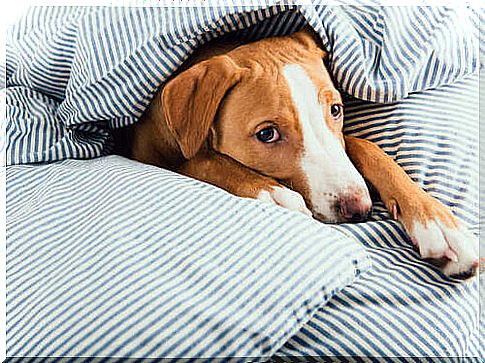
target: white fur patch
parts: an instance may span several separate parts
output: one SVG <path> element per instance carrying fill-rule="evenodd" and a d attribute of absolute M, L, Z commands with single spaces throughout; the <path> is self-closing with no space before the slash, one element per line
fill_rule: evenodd
<path fill-rule="evenodd" d="M 423 258 L 440 258 L 444 257 L 451 258 L 449 262 L 443 267 L 443 272 L 448 275 L 454 275 L 470 271 L 478 261 L 479 255 L 478 247 L 479 245 L 477 237 L 467 230 L 462 226 L 455 228 L 450 228 L 446 226 L 439 220 L 429 220 L 426 226 L 418 222 L 414 223 L 410 235 L 419 248 L 420 254 Z"/>
<path fill-rule="evenodd" d="M 337 137 L 331 132 L 326 123 L 324 108 L 330 106 L 320 104 L 318 97 L 318 91 L 312 81 L 300 65 L 290 64 L 284 67 L 283 73 L 288 83 L 291 92 L 292 100 L 297 110 L 303 132 L 304 152 L 301 162 L 301 166 L 308 180 L 312 204 L 315 211 L 329 219 L 335 219 L 335 202 L 340 195 L 346 192 L 360 190 L 364 193 L 363 197 L 369 198 L 364 180 L 350 161 Z"/>
<path fill-rule="evenodd" d="M 312 214 L 308 209 L 302 196 L 298 193 L 285 187 L 272 187 L 271 191 L 264 190 L 260 192 L 257 198 L 262 201 L 276 204 L 287 209 L 301 212 L 309 216 L 312 216 Z"/>

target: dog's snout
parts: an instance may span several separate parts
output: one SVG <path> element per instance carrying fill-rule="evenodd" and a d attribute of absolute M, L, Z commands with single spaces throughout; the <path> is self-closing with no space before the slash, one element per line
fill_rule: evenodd
<path fill-rule="evenodd" d="M 372 208 L 372 204 L 370 199 L 367 194 L 361 191 L 353 191 L 341 195 L 338 203 L 341 215 L 347 220 L 353 222 L 358 222 L 366 220 L 369 216 Z"/>

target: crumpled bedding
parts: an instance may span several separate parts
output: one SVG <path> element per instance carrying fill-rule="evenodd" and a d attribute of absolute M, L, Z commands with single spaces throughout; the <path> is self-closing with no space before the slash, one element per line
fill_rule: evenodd
<path fill-rule="evenodd" d="M 417 182 L 451 208 L 474 231 L 478 231 L 478 11 L 469 8 L 352 6 L 292 5 L 270 2 L 241 6 L 164 8 L 72 7 L 35 8 L 9 32 L 7 43 L 7 299 L 7 356 L 232 357 L 263 359 L 271 356 L 438 357 L 481 357 L 478 329 L 478 281 L 466 284 L 448 278 L 417 256 L 400 225 L 392 220 L 378 201 L 371 221 L 354 225 L 324 226 L 288 211 L 231 196 L 214 187 L 168 172 L 111 155 L 111 129 L 135 123 L 159 85 L 201 44 L 226 33 L 247 40 L 293 32 L 307 23 L 319 33 L 329 53 L 329 66 L 338 87 L 347 95 L 345 132 L 377 142 Z"/>

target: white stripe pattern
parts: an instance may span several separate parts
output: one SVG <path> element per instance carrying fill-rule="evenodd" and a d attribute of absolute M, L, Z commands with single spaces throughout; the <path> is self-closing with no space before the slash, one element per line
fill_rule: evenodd
<path fill-rule="evenodd" d="M 373 268 L 360 279 L 337 295 L 325 306 L 279 351 L 278 355 L 293 357 L 302 355 L 323 356 L 404 357 L 417 357 L 417 362 L 426 357 L 484 357 L 478 342 L 478 281 L 466 285 L 446 278 L 419 257 L 400 224 L 390 220 L 387 212 L 378 206 L 373 217 L 377 221 L 354 225 L 344 225 L 337 227 L 358 239 L 365 247 L 371 258 Z M 410 95 L 407 99 L 393 104 L 375 104 L 352 99 L 347 100 L 345 130 L 349 134 L 369 139 L 377 143 L 403 167 L 413 179 L 422 184 L 425 189 L 450 207 L 473 230 L 478 232 L 478 77 L 475 75 L 453 85 Z"/>
<path fill-rule="evenodd" d="M 447 278 L 417 256 L 400 225 L 390 220 L 382 204 L 376 203 L 372 222 L 332 227 L 318 225 L 290 212 L 256 202 L 238 199 L 207 185 L 117 157 L 107 157 L 112 147 L 110 128 L 133 124 L 144 110 L 156 89 L 202 44 L 221 35 L 249 40 L 295 32 L 307 22 L 317 31 L 329 53 L 328 62 L 338 87 L 348 94 L 345 132 L 375 141 L 399 163 L 411 177 L 447 205 L 473 230 L 478 231 L 478 128 L 477 119 L 478 23 L 484 12 L 469 8 L 352 6 L 296 5 L 268 1 L 238 6 L 190 6 L 182 8 L 60 7 L 33 8 L 9 33 L 7 41 L 6 91 L 7 97 L 7 233 L 7 356 L 230 357 L 280 357 L 292 361 L 303 355 L 371 357 L 449 357 L 458 356 L 483 357 L 478 330 L 478 283 L 462 284 Z M 354 240 L 364 245 L 374 267 L 348 288 L 340 290 L 369 268 L 370 262 Z"/>
<path fill-rule="evenodd" d="M 10 167 L 7 176 L 8 197 L 7 254 L 8 356 L 87 356 L 170 357 L 269 356 L 303 325 L 316 309 L 368 267 L 368 262 L 362 248 L 343 234 L 299 214 L 251 200 L 237 198 L 218 189 L 159 169 L 116 157 L 106 157 L 90 161 L 69 160 L 41 167 L 21 166 Z"/>
<path fill-rule="evenodd" d="M 215 37 L 239 30 L 238 36 L 247 40 L 290 33 L 302 27 L 306 20 L 319 33 L 329 53 L 329 65 L 339 86 L 355 97 L 376 102 L 393 102 L 406 97 L 409 93 L 451 83 L 478 70 L 478 35 L 473 22 L 477 16 L 472 9 L 461 10 L 436 7 L 369 7 L 310 5 L 281 4 L 275 0 L 243 6 L 159 7 L 35 7 L 8 33 L 7 46 L 7 164 L 14 164 L 62 160 L 66 158 L 90 158 L 109 154 L 111 142 L 107 126 L 118 127 L 132 124 L 143 112 L 157 88 L 188 58 L 195 48 Z M 29 109 L 22 107 L 25 98 L 29 98 Z"/>

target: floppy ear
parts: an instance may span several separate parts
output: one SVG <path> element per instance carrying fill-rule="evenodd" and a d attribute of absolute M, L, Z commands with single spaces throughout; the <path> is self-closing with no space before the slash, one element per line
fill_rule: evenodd
<path fill-rule="evenodd" d="M 170 130 L 177 142 L 184 157 L 189 160 L 198 152 L 206 138 L 216 115 L 219 105 L 225 95 L 241 78 L 241 69 L 227 55 L 221 55 L 197 64 L 177 76 L 166 84 L 162 92 L 162 105 L 165 119 Z"/>

